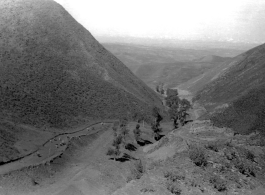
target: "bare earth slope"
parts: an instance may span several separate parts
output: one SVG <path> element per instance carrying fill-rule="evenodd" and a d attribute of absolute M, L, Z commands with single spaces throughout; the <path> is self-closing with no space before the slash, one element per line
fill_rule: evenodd
<path fill-rule="evenodd" d="M 224 108 L 212 118 L 215 122 L 215 124 L 231 127 L 235 130 L 244 133 L 251 131 L 258 130 L 264 131 L 263 128 L 265 123 L 264 119 L 265 105 L 264 107 L 265 94 L 264 90 L 265 82 L 265 45 L 261 45 L 237 57 L 231 62 L 232 64 L 223 74 L 208 84 L 198 93 L 194 100 L 198 100 L 198 102 L 204 105 L 210 111 L 217 107 Z"/>
<path fill-rule="evenodd" d="M 137 112 L 143 112 L 153 105 L 161 105 L 158 97 L 141 81 L 134 76 L 130 70 L 98 43 L 88 31 L 79 24 L 58 4 L 51 0 L 5 0 L 0 2 L 0 10 L 1 14 L 0 25 L 1 38 L 0 43 L 0 105 L 1 111 L 11 116 L 11 120 L 39 126 L 45 125 L 59 127 L 63 127 L 68 126 L 80 119 L 89 117 L 94 118 L 115 118 L 126 115 L 130 116 Z"/>

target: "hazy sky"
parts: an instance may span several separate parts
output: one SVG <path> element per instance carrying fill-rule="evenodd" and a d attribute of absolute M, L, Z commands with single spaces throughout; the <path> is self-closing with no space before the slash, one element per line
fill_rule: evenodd
<path fill-rule="evenodd" d="M 182 39 L 204 40 L 236 41 L 265 43 L 265 0 L 55 0 L 60 3 L 83 25 L 95 36 L 104 35 L 126 35 L 140 37 L 158 37 Z"/>

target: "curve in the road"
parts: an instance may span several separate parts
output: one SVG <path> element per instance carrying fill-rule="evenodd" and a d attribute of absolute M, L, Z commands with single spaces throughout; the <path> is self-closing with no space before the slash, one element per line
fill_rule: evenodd
<path fill-rule="evenodd" d="M 34 156 L 36 153 L 38 156 L 39 151 L 52 141 L 61 136 L 68 135 L 70 136 L 73 137 L 78 137 L 84 135 L 90 135 L 98 132 L 101 130 L 90 132 L 88 133 L 90 134 L 84 134 L 73 136 L 70 135 L 81 133 L 88 130 L 88 129 L 100 124 L 111 124 L 117 121 L 118 120 L 110 120 L 108 121 L 104 121 L 95 123 L 88 126 L 80 130 L 74 132 L 66 133 L 62 133 L 55 136 L 51 138 L 44 143 L 43 143 L 41 147 L 40 147 L 36 150 L 28 154 L 23 156 L 16 159 L 10 160 L 6 162 L 0 162 L 0 174 L 5 174 L 11 171 L 12 171 L 26 167 L 32 166 L 32 164 L 30 165 L 21 166 L 17 168 L 15 168 L 15 163 L 22 162 L 23 162 L 24 159 Z M 35 166 L 39 164 L 42 164 L 46 162 L 51 160 L 50 157 L 54 158 L 61 154 L 60 152 L 59 154 L 52 156 L 49 155 L 47 158 L 38 163 L 34 163 Z M 14 165 L 14 166 L 12 169 L 12 165 Z"/>

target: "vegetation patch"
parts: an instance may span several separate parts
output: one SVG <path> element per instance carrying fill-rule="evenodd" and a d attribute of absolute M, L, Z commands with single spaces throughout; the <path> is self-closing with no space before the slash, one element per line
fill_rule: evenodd
<path fill-rule="evenodd" d="M 155 192 L 155 189 L 151 188 L 143 188 L 139 191 L 145 193 L 150 193 Z"/>
<path fill-rule="evenodd" d="M 253 89 L 243 96 L 234 101 L 231 105 L 223 111 L 219 113 L 213 114 L 210 118 L 214 125 L 218 127 L 228 127 L 233 129 L 236 133 L 243 134 L 249 134 L 253 132 L 258 131 L 265 137 L 265 130 L 264 132 L 265 122 L 265 88 L 261 89 Z"/>
<path fill-rule="evenodd" d="M 215 142 L 210 142 L 212 143 L 208 143 L 205 147 L 207 147 L 205 148 L 211 150 L 215 152 L 218 152 L 219 151 L 218 146 L 219 145 Z"/>
<path fill-rule="evenodd" d="M 140 179 L 144 173 L 145 172 L 144 167 L 141 160 L 138 160 L 134 162 L 130 169 L 130 173 L 128 177 L 127 178 L 127 182 L 130 182 L 132 180 Z"/>
<path fill-rule="evenodd" d="M 185 176 L 184 176 L 178 172 L 176 171 L 166 171 L 168 172 L 164 173 L 164 176 L 168 181 L 175 182 L 183 180 L 185 180 Z"/>
<path fill-rule="evenodd" d="M 227 191 L 227 189 L 226 182 L 222 179 L 219 177 L 215 175 L 216 176 L 212 176 L 209 180 L 209 182 L 217 191 L 222 192 Z"/>
<path fill-rule="evenodd" d="M 196 166 L 203 167 L 207 166 L 208 162 L 207 161 L 207 157 L 203 148 L 199 146 L 191 145 L 188 152 L 189 152 L 189 157 Z"/>
<path fill-rule="evenodd" d="M 172 194 L 177 195 L 181 195 L 182 190 L 180 188 L 178 184 L 174 183 L 167 183 L 167 190 L 171 192 Z"/>

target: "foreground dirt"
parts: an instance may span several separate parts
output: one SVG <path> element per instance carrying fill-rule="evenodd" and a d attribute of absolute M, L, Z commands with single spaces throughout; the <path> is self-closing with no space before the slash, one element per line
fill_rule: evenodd
<path fill-rule="evenodd" d="M 94 124 L 90 125 L 83 129 L 72 132 L 59 134 L 44 141 L 45 139 L 42 140 L 43 144 L 39 146 L 36 150 L 18 159 L 0 166 L 0 174 L 3 174 L 16 170 L 26 167 L 32 166 L 36 166 L 50 161 L 58 156 L 64 152 L 72 138 L 78 137 L 86 135 L 95 134 L 96 132 L 101 130 L 106 125 L 112 124 L 114 122 L 95 122 Z"/>
<path fill-rule="evenodd" d="M 112 125 L 107 125 L 100 131 L 91 135 L 85 135 L 71 139 L 70 143 L 64 153 L 49 163 L 12 172 L 0 177 L 0 194 L 7 195 L 79 195 L 134 195 L 145 194 L 164 195 L 177 194 L 198 195 L 203 194 L 207 195 L 218 194 L 263 195 L 265 190 L 265 171 L 264 156 L 265 150 L 263 141 L 259 135 L 255 134 L 247 136 L 236 135 L 229 129 L 213 127 L 209 121 L 195 121 L 173 131 L 170 123 L 161 124 L 165 135 L 159 142 L 153 140 L 150 126 L 141 123 L 142 136 L 153 143 L 142 147 L 136 144 L 137 150 L 133 152 L 122 148 L 122 152 L 127 154 L 133 158 L 123 162 L 111 160 L 106 154 L 113 141 L 113 134 Z M 128 123 L 129 135 L 128 141 L 132 138 L 132 132 L 135 127 L 136 123 Z M 195 158 L 190 156 L 197 153 L 201 154 Z M 143 168 L 138 168 L 140 163 Z M 197 164 L 203 162 L 201 166 Z"/>

